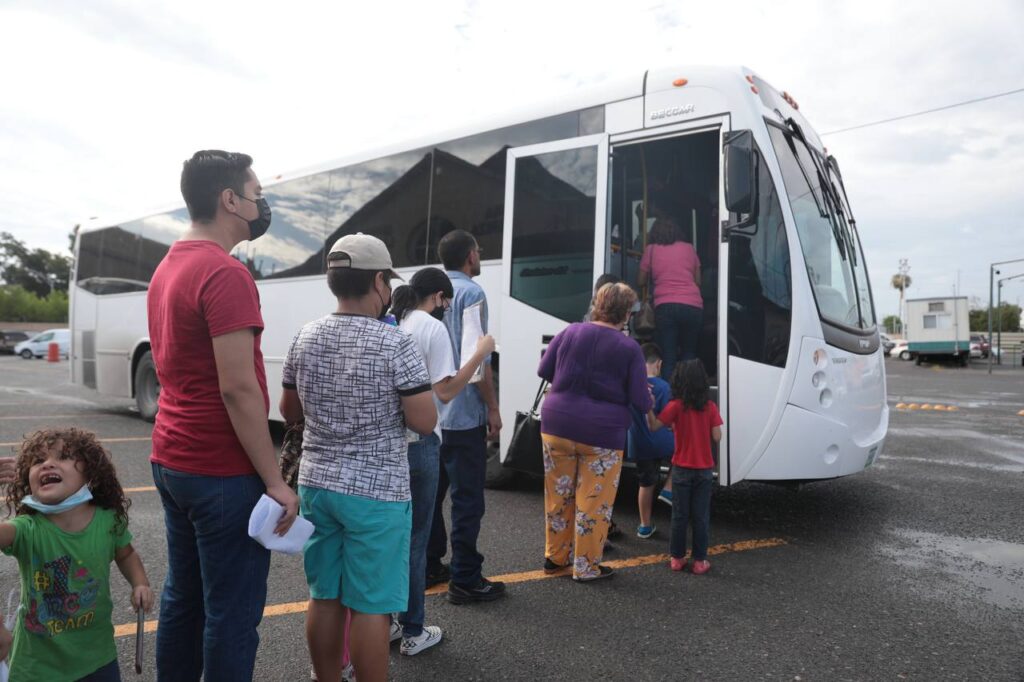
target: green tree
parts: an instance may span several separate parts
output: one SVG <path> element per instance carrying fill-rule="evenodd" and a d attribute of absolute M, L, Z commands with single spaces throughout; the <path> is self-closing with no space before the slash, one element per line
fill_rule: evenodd
<path fill-rule="evenodd" d="M 53 253 L 44 249 L 30 249 L 22 242 L 9 233 L 0 231 L 0 278 L 6 284 L 19 286 L 41 298 L 45 298 L 53 291 L 67 291 L 71 265 L 71 258 L 65 255 Z"/>
<path fill-rule="evenodd" d="M 1000 317 L 1002 320 L 1002 332 L 1017 332 L 1021 331 L 1020 323 L 1021 307 L 1017 305 L 1003 302 L 998 309 L 993 308 L 992 323 L 992 333 L 996 333 L 1000 327 Z M 988 308 L 982 308 L 969 311 L 970 326 L 971 332 L 988 333 Z"/>
<path fill-rule="evenodd" d="M 898 315 L 888 315 L 883 320 L 883 327 L 885 328 L 886 332 L 892 334 L 897 332 L 901 327 L 900 319 Z"/>
<path fill-rule="evenodd" d="M 45 322 L 66 323 L 68 319 L 68 293 L 56 290 L 41 298 L 20 286 L 12 285 L 2 285 L 0 289 L 0 320 L 11 322 Z"/>

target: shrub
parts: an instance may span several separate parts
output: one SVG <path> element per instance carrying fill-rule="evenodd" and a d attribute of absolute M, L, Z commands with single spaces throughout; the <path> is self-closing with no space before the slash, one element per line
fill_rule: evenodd
<path fill-rule="evenodd" d="M 20 286 L 14 285 L 0 286 L 0 320 L 8 322 L 43 322 L 68 323 L 68 292 L 56 290 L 44 298 L 40 298 Z"/>

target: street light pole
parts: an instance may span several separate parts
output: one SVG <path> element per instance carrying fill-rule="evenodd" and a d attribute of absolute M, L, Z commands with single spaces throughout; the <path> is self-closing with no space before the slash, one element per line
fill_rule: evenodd
<path fill-rule="evenodd" d="M 1018 274 L 1008 277 L 1002 278 L 997 281 L 997 302 L 996 309 L 998 317 L 998 342 L 997 346 L 999 350 L 999 356 L 996 361 L 1001 366 L 1001 336 L 1003 316 L 1001 298 L 1001 290 L 1005 281 L 1017 279 L 1024 277 L 1024 274 Z M 991 355 L 991 338 L 989 338 L 990 346 L 990 357 Z"/>
<path fill-rule="evenodd" d="M 994 276 L 997 272 L 994 266 L 1015 263 L 1024 262 L 1024 258 L 1006 261 L 990 263 L 990 293 L 988 313 L 988 337 L 991 342 L 992 336 L 992 316 Z M 990 351 L 988 362 L 988 373 L 991 374 L 992 370 L 992 355 Z"/>
<path fill-rule="evenodd" d="M 1002 322 L 1001 299 L 1001 292 L 1003 285 L 1003 279 L 998 280 L 997 293 L 997 305 L 996 309 L 998 317 L 998 346 L 1000 350 L 1000 356 L 997 360 L 997 364 L 1001 365 L 1001 340 Z M 989 337 L 990 347 L 990 358 L 991 356 L 991 337 Z"/>

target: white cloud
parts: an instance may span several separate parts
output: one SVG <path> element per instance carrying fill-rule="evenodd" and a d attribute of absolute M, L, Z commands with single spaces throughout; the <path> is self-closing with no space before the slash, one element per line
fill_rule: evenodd
<path fill-rule="evenodd" d="M 142 5 L 121 0 L 43 3 L 16 0 L 0 8 L 0 58 L 6 66 L 0 115 L 0 226 L 35 245 L 61 250 L 72 225 L 90 216 L 136 214 L 175 201 L 181 161 L 200 147 L 244 150 L 255 157 L 257 173 L 270 176 L 537 103 L 541 104 L 623 73 L 637 79 L 651 66 L 675 63 L 743 63 L 793 94 L 821 133 L 1024 85 L 1024 8 L 1012 0 L 996 0 L 981 7 L 952 2 L 764 3 L 748 1 L 717 7 L 674 2 L 440 0 L 434 2 L 245 4 L 192 0 Z M 1018 236 L 1024 201 L 1018 189 L 1024 160 L 1024 94 L 905 121 L 824 138 L 839 160 L 860 222 L 880 315 L 895 312 L 897 296 L 887 283 L 901 256 L 911 258 L 914 296 L 948 291 L 960 270 L 964 293 L 987 296 L 987 263 L 1024 252 Z"/>

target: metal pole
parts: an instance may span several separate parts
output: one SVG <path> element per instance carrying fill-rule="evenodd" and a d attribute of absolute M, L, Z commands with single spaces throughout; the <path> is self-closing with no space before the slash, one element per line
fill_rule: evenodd
<path fill-rule="evenodd" d="M 995 271 L 995 266 L 1000 265 L 1004 265 L 1014 263 L 1024 262 L 1024 258 L 1005 261 L 990 263 L 990 291 L 988 315 L 988 338 L 992 340 L 992 323 L 993 289 L 993 283 Z M 988 371 L 991 375 L 992 367 L 992 353 L 989 354 Z"/>
<path fill-rule="evenodd" d="M 990 294 L 988 310 L 988 338 L 992 339 L 992 314 L 993 294 L 994 264 L 990 266 Z M 988 373 L 992 374 L 992 355 L 990 352 L 988 359 Z"/>
<path fill-rule="evenodd" d="M 1000 350 L 1000 357 L 1001 355 L 1001 332 L 1002 324 L 1001 301 L 1001 290 L 1003 286 L 1003 280 L 998 281 L 997 294 L 997 305 L 996 309 L 998 317 L 998 346 Z M 1001 365 L 1001 357 L 997 358 L 997 364 Z M 990 357 L 991 355 L 991 338 L 989 339 L 990 345 Z"/>

